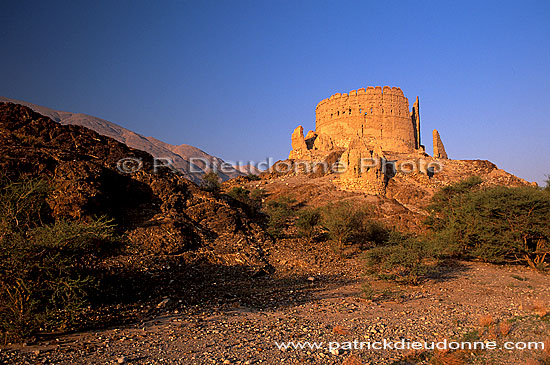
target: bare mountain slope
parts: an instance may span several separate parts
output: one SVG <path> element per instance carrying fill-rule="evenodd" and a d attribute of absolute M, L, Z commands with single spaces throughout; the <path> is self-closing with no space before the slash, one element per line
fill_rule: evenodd
<path fill-rule="evenodd" d="M 84 114 L 59 111 L 27 102 L 8 98 L 0 96 L 0 102 L 10 102 L 23 105 L 28 107 L 39 113 L 48 117 L 55 121 L 65 125 L 78 125 L 91 129 L 100 134 L 113 138 L 118 141 L 123 143 L 130 147 L 145 151 L 158 158 L 167 158 L 172 160 L 175 167 L 182 172 L 185 177 L 194 182 L 198 183 L 209 165 L 218 167 L 226 163 L 220 158 L 212 156 L 201 150 L 190 145 L 184 144 L 176 146 L 165 143 L 152 137 L 146 137 L 106 120 Z M 229 164 L 219 174 L 223 181 L 246 174 L 231 167 Z"/>

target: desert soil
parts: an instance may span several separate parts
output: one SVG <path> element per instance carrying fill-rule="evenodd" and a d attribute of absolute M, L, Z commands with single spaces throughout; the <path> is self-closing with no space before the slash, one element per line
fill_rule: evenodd
<path fill-rule="evenodd" d="M 340 262 L 340 271 L 332 269 L 316 273 L 306 269 L 300 270 L 298 260 L 296 271 L 245 279 L 225 273 L 205 284 L 220 298 L 186 306 L 184 298 L 170 297 L 168 301 L 151 304 L 154 310 L 140 321 L 106 329 L 41 338 L 32 343 L 4 346 L 0 352 L 0 361 L 11 364 L 26 363 L 105 364 L 110 363 L 159 364 L 272 364 L 295 363 L 322 364 L 396 364 L 429 362 L 439 359 L 439 363 L 536 364 L 545 356 L 541 350 L 488 350 L 459 353 L 455 356 L 442 352 L 415 353 L 405 350 L 352 350 L 328 351 L 327 342 L 394 340 L 422 341 L 455 340 L 496 340 L 500 347 L 506 341 L 544 341 L 550 338 L 550 323 L 547 306 L 550 302 L 550 277 L 523 267 L 502 267 L 481 263 L 461 262 L 435 278 L 415 287 L 402 286 L 363 277 L 360 272 L 360 261 L 352 259 Z M 280 350 L 275 343 L 289 341 L 316 341 L 326 344 L 322 349 L 294 349 Z M 363 285 L 368 280 L 376 290 L 373 300 L 366 300 Z M 464 360 L 456 363 L 456 356 Z M 287 254 L 281 250 L 281 258 Z"/>

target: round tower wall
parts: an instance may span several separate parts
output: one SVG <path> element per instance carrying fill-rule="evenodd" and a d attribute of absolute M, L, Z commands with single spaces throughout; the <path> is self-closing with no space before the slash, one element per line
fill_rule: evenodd
<path fill-rule="evenodd" d="M 343 94 L 337 93 L 319 103 L 316 108 L 316 133 L 329 135 L 337 146 L 347 148 L 351 140 L 357 137 L 361 137 L 369 144 L 381 146 L 382 150 L 403 153 L 413 152 L 415 148 L 415 135 L 414 128 L 410 113 L 408 100 L 400 88 L 386 86 L 382 87 L 378 86 L 355 90 Z"/>

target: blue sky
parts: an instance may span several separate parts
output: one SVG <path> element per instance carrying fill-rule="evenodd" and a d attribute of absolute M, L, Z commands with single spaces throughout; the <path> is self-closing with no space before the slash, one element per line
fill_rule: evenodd
<path fill-rule="evenodd" d="M 227 160 L 285 159 L 290 149 L 290 133 L 300 123 L 306 130 L 314 129 L 316 103 L 330 95 L 372 85 L 400 86 L 411 103 L 420 95 L 423 141 L 431 154 L 431 129 L 438 128 L 451 159 L 486 159 L 523 178 L 541 183 L 550 170 L 550 2 L 546 1 L 235 1 L 119 1 L 4 1 L 0 15 L 0 37 L 2 53 L 0 60 L 0 95 L 20 99 L 61 110 L 85 113 L 104 118 L 140 133 L 174 144 L 190 144 Z"/>

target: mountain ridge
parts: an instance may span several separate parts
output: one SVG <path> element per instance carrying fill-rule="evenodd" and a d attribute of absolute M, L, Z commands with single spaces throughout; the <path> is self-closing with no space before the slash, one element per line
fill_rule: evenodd
<path fill-rule="evenodd" d="M 47 107 L 16 99 L 0 96 L 0 102 L 9 102 L 26 106 L 39 113 L 46 116 L 63 125 L 77 125 L 86 127 L 98 133 L 112 138 L 129 146 L 149 153 L 157 158 L 171 159 L 173 166 L 182 173 L 184 177 L 196 183 L 200 183 L 203 175 L 214 167 L 223 181 L 247 174 L 235 168 L 218 157 L 210 155 L 206 152 L 189 144 L 172 145 L 150 136 L 145 136 L 104 119 L 86 114 L 55 110 Z M 223 171 L 219 171 L 219 166 L 224 166 Z"/>

